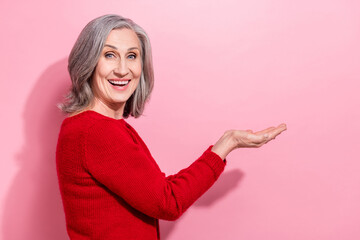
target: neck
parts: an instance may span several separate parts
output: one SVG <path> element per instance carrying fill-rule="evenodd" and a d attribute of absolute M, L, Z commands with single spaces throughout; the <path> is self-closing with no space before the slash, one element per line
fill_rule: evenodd
<path fill-rule="evenodd" d="M 90 108 L 89 109 L 97 112 L 105 116 L 116 119 L 122 119 L 124 111 L 125 103 L 115 104 L 109 104 L 105 103 L 98 98 L 94 97 Z"/>

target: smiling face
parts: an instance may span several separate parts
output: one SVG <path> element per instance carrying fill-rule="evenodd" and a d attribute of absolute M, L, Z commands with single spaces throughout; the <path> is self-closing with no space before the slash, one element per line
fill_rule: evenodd
<path fill-rule="evenodd" d="M 109 117 L 120 118 L 122 117 L 126 101 L 128 100 L 138 86 L 142 70 L 141 53 L 140 51 L 141 47 L 140 42 L 136 34 L 133 30 L 125 28 L 112 30 L 108 36 L 94 72 L 92 80 L 92 88 L 94 95 L 93 103 L 91 109 Z"/>

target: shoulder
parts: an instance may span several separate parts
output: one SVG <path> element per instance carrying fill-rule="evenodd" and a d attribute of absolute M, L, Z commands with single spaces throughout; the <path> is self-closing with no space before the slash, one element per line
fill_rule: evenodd
<path fill-rule="evenodd" d="M 83 118 L 84 117 L 79 115 L 87 115 L 86 118 L 82 119 L 82 127 L 85 139 L 89 143 L 93 142 L 94 143 L 98 143 L 101 141 L 103 141 L 111 143 L 115 143 L 115 141 L 132 141 L 132 134 L 129 130 L 129 126 L 124 119 L 119 119 L 119 120 L 107 117 L 96 112 L 92 111 L 88 111 L 88 112 L 77 115 L 73 117 Z"/>
<path fill-rule="evenodd" d="M 95 146 L 93 145 L 99 146 L 100 142 L 102 142 L 105 144 L 114 144 L 115 142 L 132 143 L 134 142 L 134 138 L 136 138 L 136 133 L 134 129 L 127 123 L 122 119 L 118 120 L 111 118 L 105 116 L 93 111 L 86 111 L 67 118 L 63 122 L 60 132 L 59 139 L 70 139 L 80 141 L 85 141 L 85 145 Z"/>
<path fill-rule="evenodd" d="M 100 114 L 93 111 L 84 111 L 84 112 L 68 117 L 64 120 L 61 126 L 60 133 L 60 137 L 66 135 L 76 136 L 92 135 L 96 133 L 102 135 L 114 132 L 117 134 L 122 130 L 121 125 L 127 124 L 122 120 L 117 120 L 106 117 Z"/>
<path fill-rule="evenodd" d="M 65 131 L 65 132 L 69 131 L 75 133 L 83 132 L 84 131 L 96 123 L 99 119 L 93 112 L 87 111 L 65 118 L 61 126 L 61 131 Z"/>

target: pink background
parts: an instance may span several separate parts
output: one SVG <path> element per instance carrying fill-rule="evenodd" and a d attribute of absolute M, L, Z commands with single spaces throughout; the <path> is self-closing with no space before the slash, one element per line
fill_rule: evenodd
<path fill-rule="evenodd" d="M 7 240 L 59 240 L 66 239 L 64 216 L 58 190 L 54 160 L 55 148 L 61 115 L 55 106 L 69 85 L 66 63 L 67 56 L 79 33 L 89 20 L 107 13 L 116 13 L 133 19 L 146 29 L 152 41 L 156 79 L 154 92 L 143 118 L 128 120 L 144 138 L 163 171 L 171 174 L 188 165 L 220 137 L 225 130 L 236 128 L 257 130 L 284 122 L 288 124 L 288 130 L 272 142 L 259 149 L 242 149 L 229 155 L 226 169 L 219 181 L 176 222 L 161 221 L 161 233 L 164 240 L 196 239 L 297 240 L 351 240 L 360 239 L 360 110 L 360 2 L 356 0 L 266 0 L 244 1 L 229 0 L 135 1 L 99 1 L 87 0 L 69 1 L 18 1 L 2 0 L 0 4 L 1 53 L 0 88 L 1 117 L 0 152 L 0 239 Z"/>

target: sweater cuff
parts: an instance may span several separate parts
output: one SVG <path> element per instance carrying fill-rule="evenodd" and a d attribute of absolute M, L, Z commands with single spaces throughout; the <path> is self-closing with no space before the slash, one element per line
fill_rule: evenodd
<path fill-rule="evenodd" d="M 223 171 L 226 164 L 226 159 L 222 160 L 222 159 L 220 156 L 213 152 L 211 150 L 213 146 L 212 144 L 204 153 L 202 158 L 209 166 L 209 167 L 213 169 L 215 177 L 216 180 Z"/>

